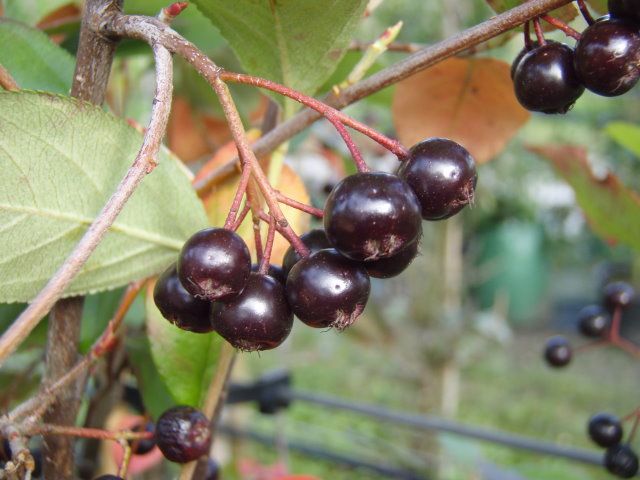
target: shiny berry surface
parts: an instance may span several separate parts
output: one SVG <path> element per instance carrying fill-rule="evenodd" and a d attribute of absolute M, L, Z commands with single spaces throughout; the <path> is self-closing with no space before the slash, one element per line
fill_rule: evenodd
<path fill-rule="evenodd" d="M 345 258 L 333 249 L 325 249 L 317 252 L 303 259 L 296 263 L 289 274 L 286 286 L 287 298 L 295 315 L 307 325 L 317 328 L 334 327 L 341 330 L 351 325 L 363 311 L 368 299 L 370 288 L 370 280 L 363 265 Z"/>
<path fill-rule="evenodd" d="M 608 331 L 611 322 L 611 318 L 608 312 L 604 308 L 599 305 L 589 305 L 581 309 L 578 315 L 578 327 L 581 333 L 586 336 L 592 338 L 598 338 L 604 336 Z"/>
<path fill-rule="evenodd" d="M 131 446 L 132 454 L 137 455 L 144 455 L 152 451 L 156 445 L 155 438 L 151 438 L 143 439 L 129 440 L 129 445 Z M 138 425 L 132 428 L 132 431 L 137 432 L 149 432 L 153 433 L 155 430 L 155 426 L 152 422 L 148 422 L 144 425 Z"/>
<path fill-rule="evenodd" d="M 275 279 L 283 285 L 286 283 L 286 276 L 284 272 L 282 267 L 270 263 L 267 274 Z M 251 271 L 254 273 L 259 273 L 259 264 L 252 264 Z"/>
<path fill-rule="evenodd" d="M 555 367 L 564 367 L 570 363 L 572 356 L 572 350 L 568 341 L 565 337 L 559 336 L 555 336 L 549 339 L 548 339 L 545 345 L 544 354 L 545 359 L 550 366 Z"/>
<path fill-rule="evenodd" d="M 284 288 L 282 284 L 272 277 L 252 272 L 245 288 L 239 296 L 228 302 L 217 302 L 212 305 L 212 322 L 216 331 L 234 347 L 244 351 L 256 351 L 272 349 L 281 344 L 287 337 L 291 330 L 293 322 L 293 314 L 287 302 Z"/>
<path fill-rule="evenodd" d="M 603 303 L 606 309 L 610 311 L 613 311 L 618 308 L 625 309 L 629 307 L 633 302 L 635 297 L 635 292 L 633 288 L 629 283 L 621 281 L 613 282 L 605 286 L 603 294 Z"/>
<path fill-rule="evenodd" d="M 547 113 L 566 113 L 583 93 L 584 89 L 574 67 L 574 50 L 565 44 L 548 42 L 544 45 L 538 47 L 525 54 L 518 64 L 514 74 L 514 91 L 518 100 L 523 107 L 531 111 Z"/>
<path fill-rule="evenodd" d="M 407 182 L 419 200 L 422 218 L 426 220 L 440 220 L 448 218 L 457 213 L 473 200 L 477 177 L 475 162 L 467 150 L 455 142 L 444 138 L 433 138 L 421 142 L 411 147 L 408 158 L 403 162 L 398 171 L 398 175 Z"/>
<path fill-rule="evenodd" d="M 637 474 L 639 466 L 638 458 L 635 452 L 627 445 L 616 445 L 606 450 L 603 462 L 607 470 L 611 473 L 621 478 L 632 478 Z"/>
<path fill-rule="evenodd" d="M 584 86 L 592 92 L 605 96 L 617 96 L 626 93 L 637 83 L 640 76 L 640 33 L 638 25 L 626 20 L 612 18 L 596 22 L 582 32 L 581 37 L 576 46 L 575 55 L 575 64 L 576 70 Z"/>
<path fill-rule="evenodd" d="M 362 263 L 370 277 L 383 279 L 395 277 L 404 271 L 408 267 L 418 254 L 418 248 L 419 242 L 415 242 L 393 256 L 377 260 Z"/>
<path fill-rule="evenodd" d="M 209 452 L 211 437 L 210 423 L 206 416 L 200 411 L 188 406 L 178 406 L 165 411 L 159 418 L 156 424 L 156 442 L 163 455 L 170 461 L 178 463 L 185 463 L 195 460 Z"/>
<path fill-rule="evenodd" d="M 324 226 L 327 237 L 333 246 L 342 254 L 354 260 L 364 261 L 373 260 L 392 256 L 419 238 L 422 233 L 420 211 L 420 206 L 416 197 L 408 184 L 397 176 L 381 172 L 370 172 L 352 175 L 345 178 L 333 189 L 326 202 L 324 212 Z"/>
<path fill-rule="evenodd" d="M 612 16 L 640 22 L 640 0 L 608 0 L 608 8 L 609 12 Z"/>
<path fill-rule="evenodd" d="M 181 251 L 178 261 L 178 276 L 185 289 L 198 298 L 206 300 L 228 300 L 239 294 L 244 287 L 251 269 L 251 259 L 249 250 L 243 239 L 235 233 L 222 228 L 209 228 L 196 233 L 186 242 Z"/>
<path fill-rule="evenodd" d="M 312 254 L 322 249 L 331 248 L 331 245 L 323 229 L 313 229 L 300 236 L 300 239 L 309 250 L 311 255 Z M 301 258 L 292 246 L 290 246 L 285 253 L 282 264 L 282 269 L 286 277 L 291 269 Z"/>
<path fill-rule="evenodd" d="M 623 429 L 619 419 L 615 416 L 607 413 L 597 413 L 591 417 L 588 423 L 588 433 L 591 439 L 598 445 L 602 447 L 610 447 L 619 444 L 623 436 Z"/>
<path fill-rule="evenodd" d="M 210 320 L 210 311 L 211 305 L 208 301 L 197 299 L 184 288 L 178 278 L 175 264 L 173 264 L 159 277 L 154 288 L 153 294 L 155 303 L 164 318 L 184 330 L 200 333 L 204 333 L 212 331 Z"/>

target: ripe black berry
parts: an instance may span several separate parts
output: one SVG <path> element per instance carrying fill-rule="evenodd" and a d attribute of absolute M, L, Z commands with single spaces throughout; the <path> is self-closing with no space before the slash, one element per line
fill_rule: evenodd
<path fill-rule="evenodd" d="M 623 436 L 623 429 L 619 419 L 615 416 L 607 413 L 597 413 L 591 417 L 588 423 L 588 433 L 591 439 L 598 445 L 602 447 L 610 447 L 619 444 Z"/>
<path fill-rule="evenodd" d="M 532 42 L 531 41 L 531 45 L 527 47 L 526 45 L 517 55 L 514 59 L 511 65 L 511 69 L 510 71 L 512 81 L 515 75 L 515 72 L 520 62 L 525 55 L 532 50 L 536 48 L 540 45 L 537 40 Z M 552 40 L 546 40 L 546 43 L 559 43 Z"/>
<path fill-rule="evenodd" d="M 275 279 L 283 285 L 286 283 L 286 276 L 284 272 L 282 267 L 270 263 L 267 274 Z M 258 273 L 259 269 L 259 264 L 252 264 L 251 271 L 254 273 Z"/>
<path fill-rule="evenodd" d="M 417 199 L 410 186 L 397 176 L 381 172 L 368 172 L 348 176 L 338 183 L 327 199 L 324 212 L 324 226 L 327 237 L 333 246 L 342 254 L 354 260 L 364 261 L 375 260 L 395 255 L 420 237 L 422 231 L 421 227 L 420 206 Z"/>
<path fill-rule="evenodd" d="M 422 218 L 426 220 L 439 220 L 448 218 L 457 213 L 468 204 L 472 202 L 477 179 L 477 174 L 474 160 L 467 150 L 455 142 L 442 138 L 432 138 L 421 142 L 411 147 L 408 158 L 403 162 L 398 171 L 398 175 L 407 182 L 419 200 Z"/>
<path fill-rule="evenodd" d="M 137 455 L 144 455 L 152 451 L 156 444 L 155 438 L 144 438 L 146 439 L 128 440 L 132 450 L 132 454 Z M 148 422 L 144 425 L 137 425 L 131 429 L 134 432 L 155 432 L 155 427 L 153 422 Z"/>
<path fill-rule="evenodd" d="M 235 347 L 244 351 L 253 351 L 273 349 L 282 343 L 290 333 L 293 321 L 293 315 L 287 303 L 284 286 L 272 277 L 252 272 L 245 288 L 239 296 L 226 303 L 220 302 L 214 303 L 212 309 L 212 322 L 216 331 L 224 338 Z"/>
<path fill-rule="evenodd" d="M 341 330 L 351 325 L 363 311 L 368 299 L 370 288 L 370 280 L 362 264 L 352 261 L 341 255 L 334 249 L 325 249 L 317 252 L 297 262 L 291 270 L 288 277 L 286 287 L 287 298 L 295 315 L 302 321 L 308 325 L 318 328 L 334 327 Z"/>
<path fill-rule="evenodd" d="M 635 296 L 635 292 L 632 286 L 626 282 L 618 281 L 606 285 L 604 289 L 603 302 L 606 309 L 613 312 L 616 308 L 620 308 L 624 309 L 629 307 L 633 301 Z"/>
<path fill-rule="evenodd" d="M 598 338 L 606 334 L 609 328 L 611 320 L 610 316 L 606 310 L 599 305 L 589 305 L 581 309 L 578 315 L 578 326 L 581 333 L 587 337 Z"/>
<path fill-rule="evenodd" d="M 211 436 L 210 422 L 203 413 L 191 407 L 185 406 L 178 406 L 165 411 L 158 420 L 156 426 L 156 440 L 159 448 L 167 460 L 179 463 L 185 463 L 195 460 L 209 452 Z"/>
<path fill-rule="evenodd" d="M 611 473 L 621 478 L 631 478 L 637 474 L 639 467 L 638 457 L 632 449 L 627 445 L 615 445 L 606 450 L 603 463 L 607 470 Z"/>
<path fill-rule="evenodd" d="M 241 237 L 231 231 L 221 228 L 209 228 L 196 233 L 185 243 L 180 254 L 178 262 L 178 275 L 184 287 L 193 295 L 201 299 L 226 301 L 238 295 L 244 287 L 251 269 L 251 261 L 249 249 Z"/>
<path fill-rule="evenodd" d="M 640 0 L 608 0 L 608 9 L 610 14 L 615 17 L 624 18 L 630 20 L 640 21 Z"/>
<path fill-rule="evenodd" d="M 394 256 L 367 262 L 362 262 L 369 276 L 382 279 L 391 278 L 400 274 L 409 266 L 418 253 L 418 248 L 419 242 L 416 241 L 395 255 Z"/>
<path fill-rule="evenodd" d="M 300 239 L 309 250 L 311 255 L 312 254 L 322 249 L 331 248 L 331 245 L 323 229 L 314 229 L 300 236 Z M 301 257 L 291 245 L 287 250 L 283 258 L 282 267 L 284 273 L 286 277 L 291 269 L 301 258 Z"/>
<path fill-rule="evenodd" d="M 210 310 L 211 306 L 210 302 L 198 299 L 191 295 L 182 285 L 178 278 L 175 263 L 161 275 L 156 283 L 153 294 L 155 303 L 163 316 L 172 323 L 182 329 L 194 332 L 203 333 L 209 332 L 213 330 L 210 321 Z"/>
<path fill-rule="evenodd" d="M 547 340 L 544 351 L 544 356 L 548 364 L 553 367 L 562 367 L 568 365 L 572 357 L 572 350 L 568 341 L 565 337 L 559 336 L 555 336 Z"/>
<path fill-rule="evenodd" d="M 595 93 L 605 96 L 618 96 L 628 91 L 637 83 L 640 76 L 640 33 L 637 25 L 630 21 L 617 18 L 612 18 L 599 21 L 589 26 L 582 33 L 575 50 L 575 65 L 578 76 L 586 88 Z"/>
<path fill-rule="evenodd" d="M 549 42 L 526 53 L 517 66 L 514 76 L 514 90 L 517 98 L 523 107 L 529 110 L 547 113 L 566 113 L 583 93 L 584 89 L 574 68 L 574 50 L 564 44 L 553 42 Z"/>
<path fill-rule="evenodd" d="M 210 458 L 207 463 L 207 468 L 205 474 L 204 480 L 219 480 L 220 469 L 219 464 L 214 460 Z"/>

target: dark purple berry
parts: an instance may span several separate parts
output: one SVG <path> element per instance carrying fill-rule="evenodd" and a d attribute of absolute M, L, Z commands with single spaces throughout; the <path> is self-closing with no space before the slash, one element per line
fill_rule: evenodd
<path fill-rule="evenodd" d="M 322 249 L 331 248 L 331 245 L 323 229 L 314 229 L 300 236 L 300 238 L 303 243 L 309 250 L 311 255 L 312 254 Z M 291 245 L 287 250 L 283 258 L 282 267 L 285 276 L 287 276 L 292 267 L 302 258 Z"/>
<path fill-rule="evenodd" d="M 199 333 L 205 333 L 213 330 L 210 321 L 210 312 L 211 306 L 210 302 L 198 299 L 191 295 L 182 285 L 178 278 L 175 263 L 161 275 L 156 283 L 153 294 L 155 303 L 163 317 L 180 328 L 186 330 Z"/>
<path fill-rule="evenodd" d="M 201 299 L 226 301 L 238 295 L 244 287 L 251 269 L 251 259 L 249 250 L 243 239 L 232 231 L 222 228 L 209 228 L 196 233 L 185 243 L 180 254 L 178 262 L 178 275 L 184 287 L 193 295 Z"/>
<path fill-rule="evenodd" d="M 123 478 L 121 477 L 109 474 L 105 474 L 95 478 L 95 480 L 123 480 Z"/>
<path fill-rule="evenodd" d="M 166 411 L 161 415 L 156 424 L 156 442 L 163 455 L 170 461 L 178 463 L 186 463 L 197 459 L 203 455 L 208 454 L 211 441 L 211 432 L 210 423 L 206 416 L 200 411 L 188 406 L 177 406 Z"/>
<path fill-rule="evenodd" d="M 584 89 L 574 68 L 574 54 L 573 49 L 563 43 L 549 42 L 526 53 L 516 68 L 514 76 L 514 90 L 517 98 L 523 107 L 531 111 L 536 111 L 546 113 L 566 113 L 583 93 Z"/>
<path fill-rule="evenodd" d="M 144 455 L 152 451 L 156 445 L 155 437 L 142 439 L 130 440 L 129 441 L 130 446 L 131 444 L 132 454 L 137 455 Z M 144 425 L 137 425 L 131 429 L 134 432 L 155 432 L 155 427 L 153 422 L 148 422 Z"/>
<path fill-rule="evenodd" d="M 212 309 L 212 322 L 216 331 L 232 345 L 237 348 L 244 351 L 253 351 L 273 349 L 282 343 L 290 333 L 293 321 L 293 315 L 286 299 L 285 290 L 282 284 L 270 276 L 252 272 L 245 288 L 239 296 L 225 303 L 221 302 L 214 303 Z"/>
<path fill-rule="evenodd" d="M 204 480 L 218 480 L 220 476 L 220 468 L 218 462 L 210 458 L 207 463 L 207 468 L 205 474 Z"/>
<path fill-rule="evenodd" d="M 544 352 L 544 356 L 548 364 L 553 367 L 563 367 L 570 363 L 572 356 L 572 350 L 568 341 L 565 337 L 559 336 L 555 336 L 547 340 Z"/>
<path fill-rule="evenodd" d="M 606 285 L 604 289 L 603 302 L 606 309 L 611 312 L 618 308 L 625 309 L 631 305 L 635 297 L 635 292 L 633 288 L 628 282 L 618 281 Z"/>
<path fill-rule="evenodd" d="M 532 50 L 536 48 L 540 45 L 537 40 L 533 41 L 529 47 L 525 46 L 517 55 L 514 59 L 511 65 L 511 69 L 510 71 L 512 81 L 515 75 L 515 72 L 520 62 L 525 55 Z M 546 40 L 546 43 L 559 43 L 552 40 Z"/>
<path fill-rule="evenodd" d="M 612 18 L 596 22 L 585 29 L 582 33 L 575 50 L 575 65 L 577 73 L 585 87 L 595 93 L 605 96 L 617 96 L 626 93 L 637 83 L 640 76 L 640 33 L 638 25 L 624 19 Z"/>
<path fill-rule="evenodd" d="M 587 337 L 596 338 L 604 336 L 608 330 L 611 322 L 611 318 L 608 312 L 599 305 L 589 305 L 581 309 L 578 315 L 578 326 L 581 333 Z"/>
<path fill-rule="evenodd" d="M 623 429 L 620 420 L 616 416 L 606 413 L 597 413 L 590 418 L 588 425 L 588 433 L 591 439 L 598 445 L 605 448 L 619 444 L 623 436 Z"/>
<path fill-rule="evenodd" d="M 380 278 L 383 279 L 395 277 L 404 271 L 411 263 L 417 255 L 419 242 L 414 242 L 394 256 L 362 263 L 370 277 Z"/>
<path fill-rule="evenodd" d="M 338 183 L 327 199 L 324 211 L 324 226 L 327 237 L 334 248 L 344 255 L 354 260 L 367 261 L 393 256 L 418 239 L 422 232 L 420 212 L 420 206 L 416 197 L 408 184 L 397 176 L 381 172 L 368 172 L 348 176 Z"/>
<path fill-rule="evenodd" d="M 270 263 L 267 274 L 275 279 L 283 285 L 286 283 L 286 276 L 284 272 L 282 267 Z M 258 273 L 259 269 L 259 264 L 252 264 L 251 271 L 254 273 Z"/>
<path fill-rule="evenodd" d="M 432 138 L 421 142 L 411 147 L 408 158 L 403 162 L 398 171 L 398 175 L 407 182 L 419 200 L 422 218 L 426 220 L 440 220 L 448 218 L 457 213 L 473 200 L 477 177 L 475 162 L 467 150 L 455 142 L 444 138 Z"/>
<path fill-rule="evenodd" d="M 639 467 L 638 457 L 632 449 L 627 445 L 623 445 L 619 444 L 608 448 L 605 453 L 603 463 L 607 470 L 611 473 L 621 478 L 632 478 L 637 474 Z"/>
<path fill-rule="evenodd" d="M 611 16 L 640 22 L 640 0 L 608 0 L 608 9 Z"/>
<path fill-rule="evenodd" d="M 370 288 L 370 280 L 363 265 L 342 256 L 335 249 L 325 249 L 317 252 L 297 262 L 291 270 L 288 277 L 286 287 L 287 298 L 294 313 L 299 319 L 308 325 L 317 328 L 334 327 L 341 330 L 351 325 L 363 311 L 368 299 Z"/>

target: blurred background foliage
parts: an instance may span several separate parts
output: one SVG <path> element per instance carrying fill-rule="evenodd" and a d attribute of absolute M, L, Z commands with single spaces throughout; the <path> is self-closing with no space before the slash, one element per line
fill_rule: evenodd
<path fill-rule="evenodd" d="M 311 331 L 297 324 L 288 342 L 276 351 L 241 355 L 233 378 L 245 381 L 277 367 L 291 370 L 295 387 L 401 411 L 435 415 L 568 445 L 590 448 L 585 427 L 590 414 L 604 410 L 623 416 L 638 405 L 638 363 L 621 352 L 602 349 L 585 352 L 564 372 L 551 371 L 543 364 L 540 353 L 546 336 L 562 331 L 574 339 L 576 312 L 584 305 L 598 301 L 601 287 L 612 278 L 624 278 L 638 285 L 638 253 L 629 246 L 593 233 L 573 190 L 548 161 L 530 151 L 529 146 L 575 144 L 585 148 L 596 179 L 611 170 L 629 190 L 640 190 L 640 157 L 633 151 L 634 131 L 610 126 L 615 122 L 639 126 L 640 89 L 636 88 L 621 98 L 603 98 L 587 92 L 565 116 L 532 115 L 500 152 L 480 166 L 475 203 L 450 221 L 425 224 L 420 255 L 403 275 L 391 280 L 373 281 L 371 302 L 355 326 L 344 333 Z M 359 417 L 297 403 L 274 418 L 261 416 L 249 408 L 231 407 L 224 420 L 287 440 L 309 440 L 346 455 L 402 466 L 432 479 L 486 479 L 491 466 L 529 480 L 601 479 L 605 474 L 601 469 L 439 434 L 428 435 Z M 371 2 L 344 57 L 318 92 L 323 93 L 343 81 L 363 54 L 356 44 L 368 44 L 396 22 L 403 21 L 396 43 L 426 46 L 489 18 L 494 13 L 484 0 L 448 1 L 379 0 Z M 177 60 L 174 112 L 166 141 L 180 158 L 196 169 L 231 139 L 212 91 L 184 62 Z M 321 121 L 289 142 L 285 160 L 301 177 L 313 202 L 320 207 L 330 187 L 353 168 L 337 135 Z M 114 64 L 107 109 L 145 125 L 149 112 L 153 80 L 152 61 L 147 49 L 133 42 L 123 42 Z M 280 449 L 272 449 L 247 442 L 222 440 L 216 454 L 225 467 L 225 478 L 240 478 L 240 462 L 250 460 L 261 466 L 281 462 L 292 472 L 334 479 L 374 478 L 369 473 L 351 470 Z M 43 29 L 72 55 L 77 44 L 78 9 L 68 2 L 42 1 L 38 10 L 22 8 L 19 1 L 4 0 L 4 15 Z M 198 45 L 218 63 L 233 71 L 243 68 L 226 41 L 195 6 L 191 6 L 174 22 L 174 28 Z M 390 87 L 346 109 L 347 113 L 390 135 L 397 135 L 393 104 L 398 86 Z M 118 302 L 113 292 L 90 297 L 83 334 L 83 349 L 97 338 Z M 259 128 L 269 100 L 255 89 L 235 85 L 231 89 L 247 124 Z M 144 330 L 144 307 L 131 311 L 127 322 L 135 374 L 152 367 L 147 345 L 135 336 Z M 0 378 L 5 388 L 16 375 L 41 357 L 45 329 L 38 329 Z M 479 48 L 474 58 L 494 58 L 510 63 L 522 47 L 522 35 L 516 35 L 495 48 Z M 395 159 L 358 135 L 357 141 L 374 167 L 393 171 Z M 3 388 L 4 406 L 34 391 L 40 371 L 35 369 L 19 389 Z M 167 3 L 161 0 L 125 0 L 125 10 L 130 13 L 155 14 Z M 405 58 L 407 52 L 389 51 L 378 57 L 369 74 Z M 623 329 L 631 339 L 640 337 L 636 313 L 631 312 Z M 611 214 L 621 225 L 638 223 L 638 210 Z M 0 306 L 0 319 L 5 326 L 17 314 L 15 306 Z M 577 17 L 570 25 L 581 31 L 586 23 Z M 462 119 L 469 125 L 482 120 L 480 116 Z M 160 385 L 155 387 L 158 396 L 167 396 Z M 553 31 L 549 36 L 562 41 L 563 35 Z"/>

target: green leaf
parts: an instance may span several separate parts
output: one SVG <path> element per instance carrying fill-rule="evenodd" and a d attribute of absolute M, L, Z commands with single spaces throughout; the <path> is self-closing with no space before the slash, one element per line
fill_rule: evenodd
<path fill-rule="evenodd" d="M 188 332 L 178 328 L 162 317 L 153 300 L 153 296 L 149 293 L 146 298 L 147 322 L 147 331 L 154 363 L 167 388 L 177 403 L 197 407 L 201 406 L 209 384 L 214 373 L 222 345 L 224 341 L 220 336 L 215 333 L 204 334 Z"/>
<path fill-rule="evenodd" d="M 7 18 L 11 18 L 31 25 L 35 25 L 47 15 L 61 7 L 68 4 L 77 4 L 78 2 L 71 0 L 5 0 L 5 10 L 4 14 Z"/>
<path fill-rule="evenodd" d="M 74 58 L 66 51 L 54 43 L 41 31 L 16 22 L 0 18 L 0 45 L 11 45 L 11 48 L 0 48 L 0 63 L 13 77 L 20 88 L 26 89 L 43 90 L 66 94 L 70 90 L 74 69 Z"/>
<path fill-rule="evenodd" d="M 246 70 L 251 74 L 267 78 L 307 94 L 313 94 L 333 72 L 343 55 L 367 4 L 367 0 L 315 0 L 302 3 L 291 0 L 277 1 L 269 0 L 238 0 L 231 2 L 224 0 L 195 0 L 194 2 L 213 23 L 227 40 Z"/>
<path fill-rule="evenodd" d="M 640 156 L 640 126 L 625 122 L 612 122 L 606 126 L 605 131 L 619 144 L 630 151 L 639 158 Z"/>
<path fill-rule="evenodd" d="M 586 150 L 580 147 L 565 145 L 551 146 L 529 147 L 530 150 L 548 160 L 556 170 L 572 187 L 575 193 L 577 202 L 584 212 L 593 231 L 609 242 L 619 242 L 640 251 L 640 196 L 635 192 L 625 187 L 617 176 L 610 173 L 603 177 L 595 177 L 588 163 Z"/>
<path fill-rule="evenodd" d="M 174 401 L 158 373 L 152 358 L 149 340 L 145 335 L 127 335 L 125 341 L 126 348 L 134 374 L 138 383 L 138 388 L 141 394 L 145 408 L 154 420 L 158 418 L 164 411 L 175 405 Z"/>
<path fill-rule="evenodd" d="M 28 301 L 37 293 L 62 263 L 111 195 L 131 164 L 142 141 L 141 135 L 124 122 L 94 106 L 65 97 L 31 92 L 0 92 L 0 246 L 0 302 Z M 65 296 L 79 295 L 116 288 L 134 280 L 158 273 L 174 260 L 184 241 L 195 231 L 207 225 L 206 215 L 181 163 L 164 151 L 158 157 L 159 166 L 141 183 L 103 240 L 66 291 Z"/>
<path fill-rule="evenodd" d="M 81 324 L 80 341 L 79 351 L 86 354 L 92 345 L 105 330 L 108 323 L 116 311 L 125 288 L 120 288 L 115 290 L 107 291 L 87 296 L 84 301 Z"/>

